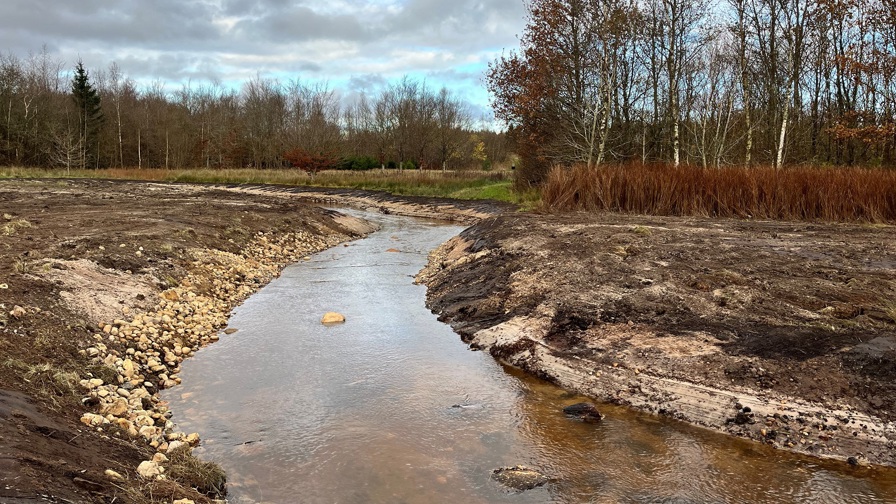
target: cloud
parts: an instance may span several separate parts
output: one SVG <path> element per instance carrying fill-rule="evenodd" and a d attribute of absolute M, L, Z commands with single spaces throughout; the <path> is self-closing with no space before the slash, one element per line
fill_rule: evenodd
<path fill-rule="evenodd" d="M 89 68 L 104 67 L 115 60 L 127 76 L 144 83 L 160 80 L 176 85 L 191 80 L 217 80 L 235 87 L 255 75 L 318 80 L 347 86 L 350 93 L 374 87 L 407 74 L 440 88 L 444 84 L 482 106 L 488 105 L 480 78 L 488 62 L 505 47 L 516 46 L 516 34 L 523 29 L 525 12 L 522 0 L 368 0 L 364 1 L 336 0 L 326 2 L 298 0 L 83 0 L 74 3 L 51 0 L 6 0 L 0 4 L 0 48 L 22 58 L 46 45 L 48 52 L 70 68 L 80 56 Z"/>

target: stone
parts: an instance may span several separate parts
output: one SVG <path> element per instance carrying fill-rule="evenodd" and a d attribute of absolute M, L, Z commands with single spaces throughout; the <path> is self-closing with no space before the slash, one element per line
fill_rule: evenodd
<path fill-rule="evenodd" d="M 114 481 L 124 481 L 124 477 L 119 473 L 111 469 L 108 469 L 104 471 L 104 473 L 108 478 Z"/>
<path fill-rule="evenodd" d="M 185 447 L 189 450 L 189 445 L 184 442 L 179 440 L 175 440 L 170 442 L 166 451 L 169 454 Z"/>
<path fill-rule="evenodd" d="M 149 415 L 141 414 L 137 416 L 135 420 L 134 419 L 134 424 L 139 427 L 149 426 L 153 426 L 155 422 Z"/>
<path fill-rule="evenodd" d="M 870 467 L 871 465 L 867 458 L 862 454 L 856 456 L 852 456 L 847 458 L 847 464 L 858 467 Z"/>
<path fill-rule="evenodd" d="M 134 362 L 130 359 L 125 359 L 122 363 L 123 376 L 130 379 L 134 376 L 136 369 Z"/>
<path fill-rule="evenodd" d="M 124 415 L 128 410 L 128 402 L 122 398 L 118 398 L 110 404 L 105 404 L 101 409 L 101 413 L 105 415 L 111 415 L 117 417 Z"/>
<path fill-rule="evenodd" d="M 194 504 L 196 503 L 192 500 L 184 498 L 185 499 L 180 499 L 173 501 L 173 503 L 171 504 Z"/>
<path fill-rule="evenodd" d="M 15 305 L 10 313 L 10 316 L 15 317 L 13 318 L 19 319 L 23 318 L 26 314 L 26 310 L 22 307 L 18 305 Z"/>
<path fill-rule="evenodd" d="M 586 422 L 598 422 L 603 419 L 603 415 L 599 412 L 594 404 L 585 402 L 582 402 L 567 406 L 563 408 L 563 411 L 567 416 L 579 419 Z"/>
<path fill-rule="evenodd" d="M 155 462 L 148 460 L 140 463 L 137 469 L 137 472 L 140 477 L 147 479 L 156 479 L 162 474 L 161 467 Z"/>
<path fill-rule="evenodd" d="M 153 440 L 157 436 L 159 432 L 158 428 L 151 426 L 142 426 L 139 430 L 139 434 L 148 441 Z"/>
<path fill-rule="evenodd" d="M 335 312 L 328 312 L 321 318 L 321 323 L 325 325 L 336 324 L 340 324 L 346 322 L 345 316 L 339 313 Z"/>
<path fill-rule="evenodd" d="M 194 432 L 187 435 L 183 440 L 192 446 L 195 446 L 199 444 L 200 440 L 200 438 L 199 434 Z"/>
<path fill-rule="evenodd" d="M 523 491 L 542 486 L 550 481 L 550 478 L 531 468 L 524 466 L 517 465 L 517 466 L 494 469 L 491 478 L 505 486 L 514 490 Z"/>
<path fill-rule="evenodd" d="M 235 328 L 227 328 L 222 332 L 227 335 L 231 335 L 239 331 Z"/>
<path fill-rule="evenodd" d="M 152 461 L 158 464 L 162 464 L 168 462 L 169 460 L 167 456 L 165 454 L 161 453 L 157 453 L 152 456 Z"/>
<path fill-rule="evenodd" d="M 91 427 L 97 427 L 109 423 L 104 416 L 99 415 L 91 413 L 86 413 L 81 417 L 80 421 L 84 424 Z"/>

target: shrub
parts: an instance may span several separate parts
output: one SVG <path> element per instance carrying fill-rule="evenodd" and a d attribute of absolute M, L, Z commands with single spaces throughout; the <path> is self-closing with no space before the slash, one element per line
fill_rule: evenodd
<path fill-rule="evenodd" d="M 518 191 L 525 191 L 542 185 L 545 181 L 551 169 L 550 164 L 545 160 L 536 156 L 521 156 L 517 165 L 514 171 L 514 188 Z"/>
<path fill-rule="evenodd" d="M 314 153 L 304 149 L 296 148 L 283 153 L 283 158 L 294 167 L 305 171 L 313 175 L 323 170 L 333 169 L 337 167 L 338 163 L 338 159 L 333 154 L 323 153 Z"/>
<path fill-rule="evenodd" d="M 686 166 L 650 165 L 610 165 L 591 169 L 584 166 L 568 168 L 555 167 L 550 171 L 542 193 L 543 208 L 555 211 L 600 210 L 659 215 L 688 215 L 795 220 L 810 220 L 896 223 L 896 171 L 853 168 L 820 168 L 802 167 L 777 170 L 769 167 L 751 168 L 736 167 L 717 169 L 705 169 Z"/>
<path fill-rule="evenodd" d="M 338 169 L 343 170 L 366 171 L 366 170 L 377 169 L 381 168 L 381 163 L 375 158 L 371 156 L 350 156 L 342 159 L 339 164 Z"/>

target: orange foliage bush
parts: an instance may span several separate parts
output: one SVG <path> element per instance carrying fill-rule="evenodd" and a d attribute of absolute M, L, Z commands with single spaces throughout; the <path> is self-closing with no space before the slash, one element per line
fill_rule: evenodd
<path fill-rule="evenodd" d="M 323 170 L 335 169 L 338 164 L 339 160 L 335 155 L 320 153 L 313 153 L 301 148 L 296 148 L 283 153 L 283 158 L 294 167 L 313 174 Z"/>
<path fill-rule="evenodd" d="M 791 220 L 810 220 L 896 223 L 896 171 L 852 168 L 820 168 L 802 167 L 777 170 L 771 167 L 706 169 L 684 166 L 631 164 L 591 168 L 576 166 L 571 168 L 555 167 L 549 174 L 542 193 L 542 205 L 549 211 L 596 210 L 659 215 L 683 215 Z"/>

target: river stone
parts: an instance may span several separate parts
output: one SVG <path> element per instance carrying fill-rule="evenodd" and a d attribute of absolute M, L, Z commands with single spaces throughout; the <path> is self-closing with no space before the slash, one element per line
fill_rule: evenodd
<path fill-rule="evenodd" d="M 23 318 L 26 314 L 26 310 L 22 307 L 17 305 L 16 304 L 10 313 L 11 316 L 18 319 Z"/>
<path fill-rule="evenodd" d="M 521 491 L 529 490 L 543 485 L 549 482 L 550 479 L 536 470 L 523 466 L 518 465 L 511 467 L 506 467 L 495 469 L 492 473 L 492 479 L 505 486 L 514 490 Z"/>
<path fill-rule="evenodd" d="M 345 316 L 339 313 L 333 312 L 328 312 L 321 318 L 321 323 L 326 325 L 331 324 L 340 324 L 345 322 Z"/>
<path fill-rule="evenodd" d="M 118 398 L 113 403 L 104 405 L 101 409 L 101 413 L 105 415 L 112 415 L 116 417 L 120 417 L 126 413 L 128 409 L 128 402 L 122 398 Z"/>
<path fill-rule="evenodd" d="M 172 453 L 176 451 L 185 447 L 189 450 L 189 445 L 182 441 L 178 440 L 174 440 L 169 443 L 167 448 L 166 453 Z"/>
<path fill-rule="evenodd" d="M 227 328 L 222 332 L 227 335 L 231 335 L 237 332 L 239 330 L 235 328 Z"/>
<path fill-rule="evenodd" d="M 592 403 L 583 402 L 581 403 L 577 403 L 563 408 L 563 412 L 568 416 L 579 419 L 586 422 L 598 422 L 602 420 L 603 416 Z"/>
<path fill-rule="evenodd" d="M 138 475 L 146 479 L 153 479 L 158 478 L 161 474 L 161 470 L 160 466 L 156 463 L 152 461 L 144 461 L 140 463 L 137 469 Z"/>
<path fill-rule="evenodd" d="M 106 469 L 104 472 L 105 476 L 115 481 L 124 481 L 124 477 L 119 473 L 111 469 Z"/>

